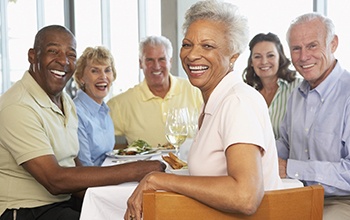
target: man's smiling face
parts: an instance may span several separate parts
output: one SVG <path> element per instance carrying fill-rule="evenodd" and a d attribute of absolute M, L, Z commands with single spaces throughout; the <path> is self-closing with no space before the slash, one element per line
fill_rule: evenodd
<path fill-rule="evenodd" d="M 60 94 L 68 81 L 72 76 L 74 72 L 76 63 L 76 42 L 73 36 L 68 32 L 56 30 L 56 31 L 47 32 L 42 38 L 40 44 L 35 48 L 29 50 L 28 56 L 32 67 L 31 70 L 31 74 L 44 91 L 50 96 L 56 96 Z"/>

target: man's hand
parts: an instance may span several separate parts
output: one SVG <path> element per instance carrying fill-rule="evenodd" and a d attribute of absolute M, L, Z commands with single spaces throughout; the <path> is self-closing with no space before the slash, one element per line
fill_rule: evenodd
<path fill-rule="evenodd" d="M 287 166 L 287 160 L 284 160 L 280 158 L 278 158 L 279 168 L 279 174 L 281 178 L 286 178 L 287 176 L 286 172 Z"/>

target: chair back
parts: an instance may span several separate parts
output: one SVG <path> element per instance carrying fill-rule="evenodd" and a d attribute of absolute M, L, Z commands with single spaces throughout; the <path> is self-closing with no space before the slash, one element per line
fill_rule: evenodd
<path fill-rule="evenodd" d="M 143 195 L 143 220 L 192 220 L 196 219 L 245 220 L 294 220 L 298 219 L 317 220 L 322 220 L 323 215 L 324 195 L 324 188 L 320 185 L 270 191 L 266 191 L 262 201 L 255 214 L 251 215 L 237 214 L 223 212 L 208 206 L 191 198 L 178 194 L 170 192 L 145 191 Z"/>

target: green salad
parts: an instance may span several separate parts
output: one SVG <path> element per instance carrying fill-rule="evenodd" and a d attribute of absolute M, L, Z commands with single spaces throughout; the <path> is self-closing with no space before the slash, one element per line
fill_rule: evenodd
<path fill-rule="evenodd" d="M 134 155 L 142 153 L 142 152 L 151 151 L 153 147 L 146 142 L 147 141 L 141 140 L 137 140 L 135 141 L 134 141 L 130 144 L 124 149 L 120 149 L 118 153 L 120 155 Z"/>

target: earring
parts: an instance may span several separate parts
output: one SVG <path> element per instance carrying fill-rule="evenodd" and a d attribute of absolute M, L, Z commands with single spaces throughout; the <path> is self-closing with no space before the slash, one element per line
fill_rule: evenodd
<path fill-rule="evenodd" d="M 229 66 L 230 64 L 230 69 L 233 70 L 233 63 L 231 61 L 230 63 Z"/>
<path fill-rule="evenodd" d="M 81 84 L 81 88 L 84 92 L 85 90 L 85 83 L 83 81 Z"/>

